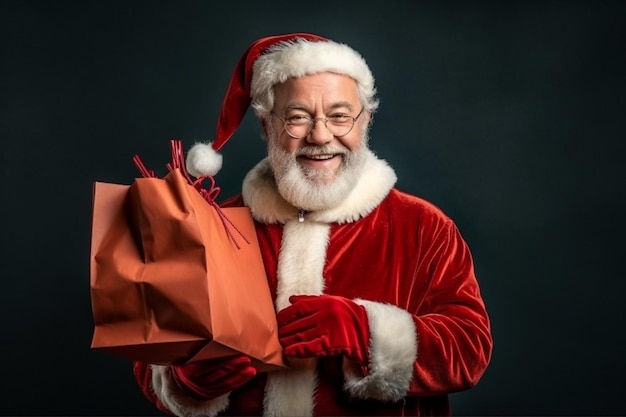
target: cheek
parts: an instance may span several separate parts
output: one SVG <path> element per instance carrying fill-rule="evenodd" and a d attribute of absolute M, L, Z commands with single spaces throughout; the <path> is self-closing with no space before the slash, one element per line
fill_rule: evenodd
<path fill-rule="evenodd" d="M 289 137 L 284 137 L 281 135 L 277 137 L 276 136 L 269 138 L 268 142 L 268 146 L 275 149 L 279 150 L 283 152 L 292 153 L 296 150 L 300 141 Z"/>
<path fill-rule="evenodd" d="M 266 136 L 269 142 L 272 142 L 276 148 L 280 149 L 287 152 L 293 152 L 298 146 L 301 141 L 293 138 L 286 133 L 282 127 L 282 125 L 270 125 L 266 132 Z"/>
<path fill-rule="evenodd" d="M 350 132 L 349 134 L 339 139 L 343 146 L 353 151 L 357 150 L 362 144 L 361 138 L 361 134 L 359 130 L 355 130 Z"/>
<path fill-rule="evenodd" d="M 281 135 L 277 140 L 278 147 L 285 151 L 291 153 L 297 149 L 302 141 L 289 137 L 291 136 L 285 135 Z"/>

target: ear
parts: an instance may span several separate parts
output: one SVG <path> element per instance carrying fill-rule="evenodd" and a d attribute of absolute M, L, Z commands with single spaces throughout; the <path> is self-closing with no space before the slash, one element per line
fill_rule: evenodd
<path fill-rule="evenodd" d="M 373 115 L 372 113 L 368 111 L 364 111 L 364 113 L 361 117 L 360 119 L 362 124 L 362 129 L 368 130 L 373 120 Z"/>
<path fill-rule="evenodd" d="M 263 137 L 267 142 L 269 136 L 268 135 L 267 125 L 268 121 L 266 118 L 260 118 L 259 121 L 260 127 L 262 131 Z"/>
<path fill-rule="evenodd" d="M 366 111 L 365 114 L 365 126 L 368 127 L 373 118 L 373 114 L 368 111 Z"/>

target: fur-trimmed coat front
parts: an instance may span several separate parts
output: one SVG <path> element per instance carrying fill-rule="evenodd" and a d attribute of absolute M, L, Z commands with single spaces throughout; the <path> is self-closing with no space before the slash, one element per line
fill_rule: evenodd
<path fill-rule="evenodd" d="M 386 163 L 370 153 L 364 174 L 345 201 L 336 208 L 303 214 L 279 195 L 267 160 L 261 161 L 245 178 L 241 195 L 226 202 L 226 206 L 248 206 L 252 211 L 271 291 L 277 311 L 287 306 L 290 294 L 330 294 L 349 298 L 366 307 L 370 331 L 369 367 L 357 370 L 341 357 L 293 361 L 287 370 L 261 374 L 239 389 L 211 401 L 198 401 L 185 394 L 172 380 L 168 367 L 135 363 L 135 374 L 142 390 L 158 407 L 179 416 L 230 415 L 302 416 L 311 415 L 446 415 L 450 413 L 447 394 L 473 387 L 481 377 L 490 359 L 492 347 L 489 319 L 480 292 L 469 249 L 454 222 L 438 208 L 422 199 L 394 189 L 396 174 Z"/>

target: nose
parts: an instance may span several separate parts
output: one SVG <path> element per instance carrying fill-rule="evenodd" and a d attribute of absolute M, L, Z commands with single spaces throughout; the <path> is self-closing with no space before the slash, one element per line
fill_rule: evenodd
<path fill-rule="evenodd" d="M 334 137 L 332 133 L 328 130 L 324 123 L 324 119 L 318 118 L 312 120 L 313 125 L 311 130 L 309 134 L 307 135 L 306 140 L 309 143 L 319 145 L 323 145 L 328 143 L 332 141 Z"/>

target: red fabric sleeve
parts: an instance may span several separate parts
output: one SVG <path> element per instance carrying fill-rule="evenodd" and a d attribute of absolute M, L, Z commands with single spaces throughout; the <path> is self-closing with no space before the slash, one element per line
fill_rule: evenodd
<path fill-rule="evenodd" d="M 414 369 L 414 378 L 409 389 L 412 395 L 431 395 L 453 392 L 473 387 L 481 377 L 490 360 L 493 344 L 488 317 L 475 275 L 472 257 L 468 248 L 455 225 L 450 220 L 439 232 L 431 244 L 429 253 L 419 265 L 417 275 L 425 274 L 430 277 L 430 284 L 425 298 L 419 310 L 426 313 L 414 315 L 418 340 L 418 353 Z"/>

